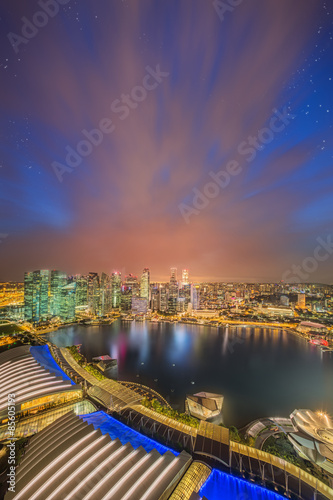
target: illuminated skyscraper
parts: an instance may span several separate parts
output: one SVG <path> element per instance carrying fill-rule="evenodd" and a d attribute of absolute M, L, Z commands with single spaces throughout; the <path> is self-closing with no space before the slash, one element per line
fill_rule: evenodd
<path fill-rule="evenodd" d="M 76 295 L 76 282 L 72 282 L 61 288 L 60 293 L 60 313 L 59 315 L 62 321 L 68 321 L 75 320 L 75 307 L 76 303 L 75 299 Z"/>
<path fill-rule="evenodd" d="M 97 273 L 90 272 L 88 276 L 88 306 L 91 313 L 96 316 L 100 314 L 100 282 L 99 277 Z"/>
<path fill-rule="evenodd" d="M 120 307 L 121 297 L 121 288 L 122 284 L 121 277 L 121 273 L 117 271 L 116 271 L 112 273 L 111 281 L 112 291 L 112 308 L 118 308 Z"/>
<path fill-rule="evenodd" d="M 76 283 L 76 307 L 83 307 L 88 305 L 88 277 L 83 275 L 76 275 L 74 279 Z"/>
<path fill-rule="evenodd" d="M 185 268 L 182 272 L 182 286 L 190 284 L 189 283 L 189 271 L 186 269 Z"/>
<path fill-rule="evenodd" d="M 169 289 L 168 308 L 169 312 L 173 313 L 177 312 L 177 305 L 179 289 L 177 279 L 177 269 L 175 268 L 171 268 L 171 272 L 169 285 Z"/>
<path fill-rule="evenodd" d="M 160 285 L 159 290 L 159 305 L 158 309 L 163 312 L 167 311 L 168 307 L 168 297 L 167 290 L 165 285 Z"/>
<path fill-rule="evenodd" d="M 193 284 L 192 287 L 191 299 L 192 307 L 193 310 L 199 310 L 200 308 L 200 285 L 198 284 Z"/>
<path fill-rule="evenodd" d="M 149 305 L 150 293 L 150 273 L 149 268 L 144 268 L 143 272 L 141 276 L 140 285 L 140 297 L 146 299 L 148 305 Z"/>
<path fill-rule="evenodd" d="M 111 277 L 105 273 L 102 273 L 101 277 L 100 288 L 100 306 L 101 314 L 102 316 L 107 314 L 111 312 L 112 304 L 112 296 L 111 281 Z"/>
<path fill-rule="evenodd" d="M 25 273 L 24 282 L 24 299 L 25 319 L 34 323 L 38 323 L 41 321 L 47 320 L 49 315 L 49 280 L 50 272 L 47 270 L 38 270 L 40 271 L 29 272 Z"/>
<path fill-rule="evenodd" d="M 67 284 L 67 276 L 64 272 L 56 270 L 51 270 L 50 287 L 50 302 L 49 300 L 50 312 L 49 310 L 51 316 L 60 316 L 61 289 Z"/>
<path fill-rule="evenodd" d="M 124 311 L 130 311 L 132 307 L 132 297 L 140 297 L 140 285 L 138 281 L 137 277 L 130 273 L 129 275 L 125 276 L 125 280 L 122 286 L 121 301 L 121 309 Z"/>

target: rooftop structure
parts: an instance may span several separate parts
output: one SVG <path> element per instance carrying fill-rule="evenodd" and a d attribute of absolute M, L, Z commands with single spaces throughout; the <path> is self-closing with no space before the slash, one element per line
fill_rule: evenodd
<path fill-rule="evenodd" d="M 147 453 L 141 445 L 135 449 L 130 443 L 123 445 L 118 438 L 112 440 L 108 433 L 103 435 L 100 429 L 95 428 L 72 413 L 68 413 L 32 437 L 22 461 L 17 470 L 15 493 L 8 491 L 5 500 L 32 500 L 36 498 L 54 500 L 84 499 L 155 500 L 168 498 L 182 476 L 189 466 L 192 460 L 190 455 L 183 451 L 177 457 L 168 450 L 162 455 L 155 449 Z"/>
<path fill-rule="evenodd" d="M 8 394 L 15 394 L 15 414 L 24 416 L 30 414 L 55 404 L 61 404 L 80 399 L 82 398 L 82 390 L 80 386 L 74 384 L 64 372 L 60 369 L 51 356 L 47 346 L 32 347 L 26 346 L 21 346 L 2 353 L 0 355 L 0 376 L 2 388 L 0 398 L 0 424 L 5 423 L 8 416 L 7 414 Z"/>

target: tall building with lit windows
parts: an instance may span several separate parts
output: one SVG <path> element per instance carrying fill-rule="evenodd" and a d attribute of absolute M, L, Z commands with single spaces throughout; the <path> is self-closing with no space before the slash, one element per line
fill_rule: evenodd
<path fill-rule="evenodd" d="M 47 270 L 40 270 L 32 272 L 26 272 L 24 278 L 24 301 L 25 319 L 33 323 L 38 323 L 47 320 L 49 316 L 49 284 L 50 272 Z"/>
<path fill-rule="evenodd" d="M 100 282 L 99 278 L 98 273 L 90 272 L 88 276 L 88 306 L 90 313 L 96 316 L 100 314 Z"/>
<path fill-rule="evenodd" d="M 77 275 L 73 278 L 76 283 L 76 307 L 83 307 L 88 305 L 88 277 L 84 275 Z"/>
<path fill-rule="evenodd" d="M 57 270 L 52 270 L 50 278 L 50 293 L 49 308 L 50 316 L 60 316 L 61 294 L 61 290 L 67 283 L 67 274 L 61 271 Z"/>
<path fill-rule="evenodd" d="M 169 286 L 168 311 L 172 313 L 176 313 L 177 311 L 177 305 L 179 293 L 179 289 L 177 279 L 177 269 L 175 268 L 171 268 L 171 272 Z"/>
<path fill-rule="evenodd" d="M 182 280 L 181 284 L 182 286 L 190 284 L 189 283 L 189 273 L 188 269 L 184 269 L 183 271 L 182 269 Z"/>
<path fill-rule="evenodd" d="M 111 278 L 108 274 L 104 273 L 103 272 L 101 276 L 100 287 L 100 306 L 101 314 L 102 316 L 106 315 L 110 313 L 112 308 L 112 297 Z"/>
<path fill-rule="evenodd" d="M 122 287 L 121 273 L 117 271 L 113 272 L 111 277 L 112 297 L 112 308 L 118 308 L 120 307 L 121 297 L 121 285 Z"/>
<path fill-rule="evenodd" d="M 62 321 L 70 321 L 75 320 L 75 312 L 76 300 L 75 302 L 76 294 L 76 282 L 71 282 L 61 288 L 60 293 L 60 308 L 59 315 Z"/>
<path fill-rule="evenodd" d="M 143 272 L 141 276 L 140 285 L 140 297 L 146 299 L 148 305 L 149 307 L 150 295 L 150 272 L 149 268 L 144 268 Z"/>

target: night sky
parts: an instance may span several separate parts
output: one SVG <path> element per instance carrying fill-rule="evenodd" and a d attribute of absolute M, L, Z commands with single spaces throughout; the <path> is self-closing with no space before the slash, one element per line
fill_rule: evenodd
<path fill-rule="evenodd" d="M 0 212 L 0 280 L 23 280 L 23 271 L 45 268 L 61 269 L 71 274 L 119 270 L 137 273 L 149 266 L 154 280 L 168 276 L 170 266 L 189 268 L 191 279 L 279 281 L 292 266 L 314 255 L 318 237 L 327 242 L 333 240 L 333 133 L 333 2 L 328 0 L 230 0 L 226 12 L 211 0 L 64 0 L 45 2 L 47 14 L 36 1 L 2 0 L 0 9 L 1 33 L 0 53 L 1 101 Z M 328 252 L 325 258 L 308 275 L 308 281 L 332 282 L 333 256 Z M 234 168 L 228 184 L 218 189 L 211 176 Z M 210 198 L 200 196 L 202 209 L 193 198 L 205 189 L 214 195 Z M 105 131 L 91 136 L 92 146 L 84 135 L 104 125 Z M 78 147 L 82 153 L 66 163 L 66 154 Z M 263 138 L 251 152 L 249 137 L 259 137 Z M 277 113 L 281 113 L 285 122 L 272 120 Z M 40 28 L 29 24 L 33 18 Z"/>

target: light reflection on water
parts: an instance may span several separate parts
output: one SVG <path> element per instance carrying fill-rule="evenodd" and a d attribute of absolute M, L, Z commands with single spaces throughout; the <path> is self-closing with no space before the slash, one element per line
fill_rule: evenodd
<path fill-rule="evenodd" d="M 241 426 L 256 418 L 267 416 L 287 416 L 296 408 L 320 409 L 333 414 L 333 353 L 324 353 L 316 346 L 311 345 L 302 339 L 284 331 L 245 327 L 220 328 L 181 324 L 125 323 L 118 321 L 110 325 L 87 327 L 75 325 L 47 335 L 50 340 L 60 346 L 82 343 L 82 353 L 89 359 L 97 355 L 107 354 L 118 359 L 119 379 L 144 383 L 152 387 L 168 398 L 172 404 L 182 410 L 186 394 L 202 391 L 221 393 L 225 396 L 223 411 L 225 424 Z"/>

